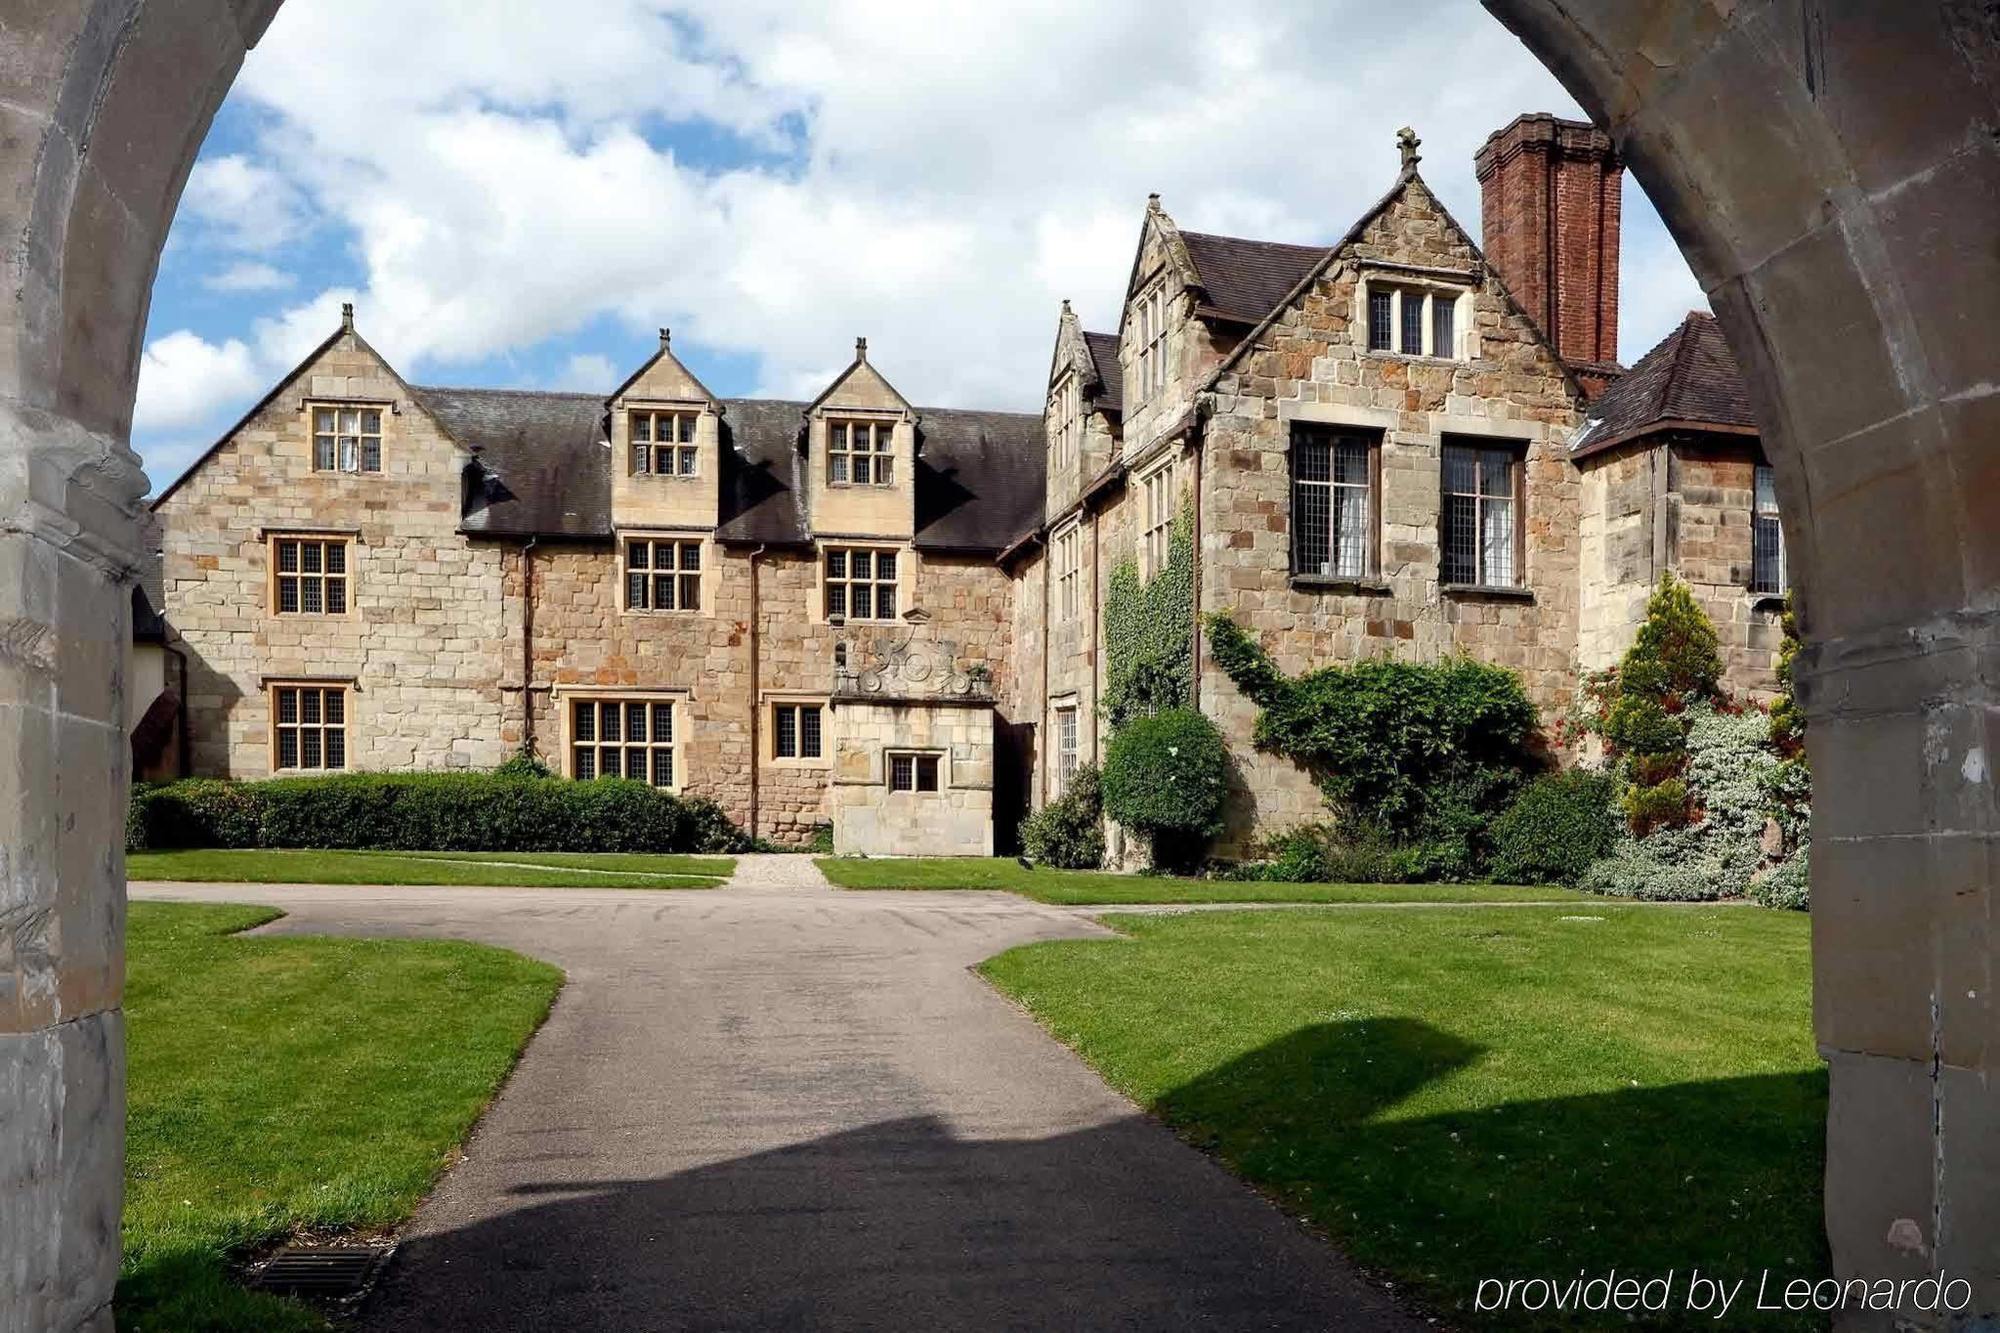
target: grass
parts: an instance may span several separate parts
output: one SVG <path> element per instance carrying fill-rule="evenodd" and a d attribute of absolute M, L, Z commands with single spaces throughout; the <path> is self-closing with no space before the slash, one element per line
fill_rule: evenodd
<path fill-rule="evenodd" d="M 1232 913 L 1111 919 L 1128 939 L 1034 944 L 993 958 L 982 969 L 1117 1087 L 1338 1242 L 1360 1263 L 1391 1275 L 1457 1324 L 1493 1322 L 1471 1308 L 1479 1278 L 1592 1275 L 1722 1274 L 1750 1279 L 1741 1305 L 1751 1304 L 1759 1272 L 1817 1278 L 1828 1270 L 1820 1222 L 1826 1080 L 1810 1028 L 1809 922 L 1803 915 L 1738 909 L 1651 910 L 1596 903 L 1588 907 L 1489 912 Z M 1554 1319 L 1515 1313 L 1507 1326 Z"/>
<path fill-rule="evenodd" d="M 202 849 L 128 854 L 127 873 L 130 880 L 283 883 L 702 889 L 716 887 L 735 870 L 732 858 L 616 853 L 492 853 Z"/>
<path fill-rule="evenodd" d="M 126 1004 L 129 1094 L 123 1262 L 115 1312 L 120 1330 L 291 1330 L 323 1327 L 319 1315 L 302 1305 L 244 1289 L 231 1280 L 230 1265 L 242 1255 L 298 1233 L 380 1228 L 408 1216 L 448 1161 L 545 1015 L 562 980 L 559 970 L 502 950 L 460 942 L 228 936 L 280 915 L 270 909 L 234 905 L 135 903 L 130 907 Z"/>
<path fill-rule="evenodd" d="M 816 863 L 834 885 L 852 889 L 982 889 L 1008 891 L 1056 905 L 1102 905 L 1148 903 L 1286 902 L 1315 903 L 1564 901 L 1584 896 L 1559 887 L 1465 884 L 1370 885 L 1202 880 L 1023 867 L 1013 858 L 822 858 Z"/>

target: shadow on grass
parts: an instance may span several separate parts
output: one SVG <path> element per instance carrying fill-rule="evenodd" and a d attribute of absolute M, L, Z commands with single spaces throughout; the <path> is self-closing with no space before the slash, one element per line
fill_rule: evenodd
<path fill-rule="evenodd" d="M 880 1122 L 656 1179 L 522 1181 L 498 1216 L 408 1240 L 365 1319 L 370 1328 L 759 1327 L 1408 1328 L 1379 1291 L 1249 1193 L 1215 1176 L 1143 1116 L 1044 1138 L 964 1138 L 932 1116 Z M 1466 1114 L 1397 1118 L 1402 1103 L 1483 1052 L 1424 1023 L 1393 1018 L 1307 1027 L 1168 1094 L 1157 1108 L 1175 1126 L 1338 1237 L 1353 1256 L 1409 1280 L 1458 1323 L 1487 1323 L 1467 1308 L 1476 1278 L 1595 1269 L 1820 1272 L 1826 1263 L 1817 1232 L 1823 1077 L 1744 1078 L 1516 1104 Z M 556 1141 L 523 1159 L 546 1169 L 561 1155 Z"/>

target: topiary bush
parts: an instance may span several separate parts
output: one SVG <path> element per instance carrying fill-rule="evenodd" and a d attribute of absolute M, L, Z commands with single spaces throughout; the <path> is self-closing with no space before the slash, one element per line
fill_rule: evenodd
<path fill-rule="evenodd" d="M 1515 882 L 1577 884 L 1592 863 L 1608 855 L 1617 843 L 1620 831 L 1616 810 L 1618 783 L 1611 775 L 1582 769 L 1542 776 L 1529 784 L 1493 825 L 1491 872 L 1496 879 Z"/>
<path fill-rule="evenodd" d="M 1717 632 L 1685 583 L 1664 571 L 1633 643 L 1620 662 L 1603 717 L 1603 735 L 1614 755 L 1623 759 L 1629 780 L 1622 802 L 1633 835 L 1642 837 L 1655 829 L 1685 826 L 1698 814 L 1680 775 L 1687 759 L 1688 709 L 1718 698 L 1722 669 Z"/>
<path fill-rule="evenodd" d="M 1103 810 L 1100 773 L 1095 766 L 1082 766 L 1070 774 L 1064 794 L 1028 817 L 1021 826 L 1023 852 L 1033 862 L 1063 869 L 1097 869 L 1102 865 L 1105 849 L 1102 822 Z"/>
<path fill-rule="evenodd" d="M 1513 671 L 1460 657 L 1426 665 L 1382 659 L 1320 669 L 1292 679 L 1279 670 L 1253 638 L 1224 614 L 1214 614 L 1207 625 L 1216 663 L 1261 710 L 1253 736 L 1258 748 L 1283 755 L 1310 772 L 1353 840 L 1379 839 L 1426 849 L 1453 878 L 1474 874 L 1484 859 L 1488 826 L 1541 764 L 1531 750 L 1538 726 L 1536 709 Z"/>
<path fill-rule="evenodd" d="M 585 782 L 496 774 L 353 774 L 237 782 L 198 779 L 134 790 L 128 821 L 128 851 L 194 847 L 318 848 L 372 850 L 727 852 L 741 850 L 748 842 L 718 805 L 703 797 L 677 797 L 639 782 L 611 778 Z"/>
<path fill-rule="evenodd" d="M 1161 868 L 1185 868 L 1197 862 L 1208 841 L 1221 832 L 1228 753 L 1220 733 L 1211 719 L 1191 709 L 1173 709 L 1153 716 L 1133 718 L 1111 736 L 1100 781 L 1104 809 L 1115 821 L 1150 841 L 1154 865 Z"/>

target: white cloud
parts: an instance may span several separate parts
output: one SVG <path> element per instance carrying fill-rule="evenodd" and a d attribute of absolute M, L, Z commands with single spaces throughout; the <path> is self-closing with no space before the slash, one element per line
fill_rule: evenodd
<path fill-rule="evenodd" d="M 609 393 L 622 379 L 618 369 L 609 358 L 598 354 L 576 354 L 568 359 L 559 384 L 550 387 L 576 391 Z"/>
<path fill-rule="evenodd" d="M 763 390 L 810 396 L 847 362 L 856 333 L 899 387 L 919 402 L 1028 407 L 1038 404 L 1059 299 L 1070 296 L 1089 327 L 1112 328 L 1147 192 L 1158 189 L 1183 227 L 1298 241 L 1335 239 L 1395 178 L 1394 130 L 1408 122 L 1424 136 L 1425 175 L 1466 225 L 1478 226 L 1471 156 L 1486 134 L 1523 109 L 1577 113 L 1558 85 L 1501 26 L 1470 4 L 1410 16 L 1359 0 L 1256 0 L 1225 13 L 1200 0 L 1124 0 L 1084 6 L 1053 0 L 849 0 L 810 7 L 774 0 L 582 0 L 515 6 L 496 24 L 485 0 L 350 0 L 286 6 L 248 60 L 234 97 L 254 105 L 262 137 L 248 150 L 202 162 L 183 213 L 247 246 L 322 222 L 346 238 L 363 283 L 355 299 L 364 333 L 408 374 L 426 379 L 612 318 L 632 329 L 631 363 L 648 355 L 653 327 L 669 323 L 685 341 L 758 357 Z M 1627 229 L 1651 234 L 1626 250 L 1625 346 L 1643 349 L 1669 328 L 1694 286 L 1635 188 L 1627 193 Z M 342 293 L 324 289 L 241 330 L 267 382 L 332 329 Z M 140 392 L 231 403 L 222 377 L 171 389 L 154 373 Z"/>
<path fill-rule="evenodd" d="M 294 285 L 294 276 L 262 261 L 243 260 L 233 263 L 204 277 L 201 284 L 210 290 L 230 294 L 246 294 L 281 290 Z"/>
<path fill-rule="evenodd" d="M 234 338 L 215 344 L 185 329 L 154 340 L 146 348 L 142 359 L 134 432 L 178 432 L 208 420 L 216 404 L 248 400 L 267 387 L 260 363 L 246 342 Z"/>

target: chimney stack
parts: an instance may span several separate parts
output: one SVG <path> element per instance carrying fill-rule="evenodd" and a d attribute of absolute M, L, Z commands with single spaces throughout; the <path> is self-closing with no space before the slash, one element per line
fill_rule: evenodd
<path fill-rule="evenodd" d="M 1540 326 L 1561 357 L 1577 369 L 1617 360 L 1618 290 L 1622 164 L 1607 133 L 1591 124 L 1536 113 L 1522 115 L 1490 136 L 1475 156 L 1475 171 L 1482 188 L 1483 248 L 1486 256 L 1519 304 Z M 1593 398 L 1605 379 L 1584 375 Z"/>

